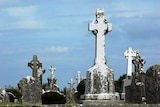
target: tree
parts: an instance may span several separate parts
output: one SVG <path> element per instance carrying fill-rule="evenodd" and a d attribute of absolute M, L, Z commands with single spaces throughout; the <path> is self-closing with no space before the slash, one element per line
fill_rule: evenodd
<path fill-rule="evenodd" d="M 120 76 L 118 80 L 115 80 L 114 84 L 115 82 L 115 91 L 121 93 L 122 91 L 122 87 L 123 81 L 126 77 L 126 74 L 122 74 L 124 75 Z"/>
<path fill-rule="evenodd" d="M 7 92 L 11 92 L 15 97 L 17 99 L 20 101 L 21 97 L 22 96 L 17 87 L 15 87 L 8 85 L 10 86 L 5 86 L 5 91 Z"/>

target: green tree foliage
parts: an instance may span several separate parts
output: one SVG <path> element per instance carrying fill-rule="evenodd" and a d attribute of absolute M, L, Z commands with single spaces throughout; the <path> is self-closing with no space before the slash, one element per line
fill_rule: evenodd
<path fill-rule="evenodd" d="M 126 78 L 126 74 L 122 74 L 124 75 L 120 76 L 118 80 L 115 80 L 115 91 L 121 93 L 122 92 L 122 88 L 123 80 L 124 79 Z"/>
<path fill-rule="evenodd" d="M 9 86 L 5 86 L 6 93 L 7 92 L 11 92 L 15 97 L 17 99 L 20 101 L 21 97 L 21 93 L 19 91 L 17 87 Z"/>

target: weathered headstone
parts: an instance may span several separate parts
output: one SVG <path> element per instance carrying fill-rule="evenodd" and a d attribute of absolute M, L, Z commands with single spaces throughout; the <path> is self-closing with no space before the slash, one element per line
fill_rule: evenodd
<path fill-rule="evenodd" d="M 96 15 L 96 19 L 95 19 L 90 23 L 89 24 L 89 31 L 90 31 L 94 34 L 96 38 L 95 57 L 94 65 L 89 69 L 87 73 L 85 90 L 84 99 L 87 100 L 114 100 L 116 99 L 114 83 L 114 77 L 113 70 L 106 65 L 105 50 L 105 35 L 112 30 L 112 25 L 109 23 L 107 21 L 104 17 L 104 10 L 102 9 L 97 9 Z"/>
<path fill-rule="evenodd" d="M 139 56 L 139 52 L 137 51 L 136 50 L 136 55 L 133 59 L 132 62 L 134 65 L 135 70 L 133 74 L 131 84 L 130 86 L 126 86 L 125 91 L 126 89 L 125 93 L 126 91 L 125 98 L 126 102 L 133 103 L 144 103 L 146 99 L 145 96 L 145 75 L 143 67 L 145 63 L 144 59 Z"/>
<path fill-rule="evenodd" d="M 125 74 L 127 74 L 125 79 L 123 81 L 122 87 L 121 100 L 124 100 L 125 98 L 125 87 L 131 85 L 132 71 L 132 61 L 133 59 L 136 55 L 136 51 L 133 51 L 131 47 L 129 47 L 128 50 L 127 49 L 124 53 L 124 55 L 127 60 L 127 73 Z"/>
<path fill-rule="evenodd" d="M 146 72 L 145 86 L 146 94 L 146 102 L 149 104 L 160 104 L 160 65 L 154 65 L 150 67 L 149 67 L 147 71 Z"/>
<path fill-rule="evenodd" d="M 32 61 L 28 63 L 28 65 L 32 70 L 32 76 L 28 76 L 19 81 L 18 86 L 19 89 L 21 94 L 22 94 L 22 103 L 25 102 L 30 102 L 32 103 L 35 102 L 33 103 L 37 102 L 41 102 L 42 88 L 42 75 L 45 71 L 46 70 L 42 69 L 42 63 L 39 62 L 37 56 L 38 55 L 33 55 L 33 59 Z"/>
<path fill-rule="evenodd" d="M 68 83 L 70 87 L 69 88 L 68 90 L 67 88 L 67 95 L 66 93 L 67 102 L 75 101 L 74 100 L 74 96 L 75 92 L 74 85 L 75 83 L 72 78 Z"/>
<path fill-rule="evenodd" d="M 46 90 L 55 91 L 55 92 L 60 90 L 59 89 L 59 88 L 57 84 L 56 83 L 57 80 L 55 76 L 54 77 L 54 73 L 56 69 L 52 64 L 51 67 L 49 69 L 50 73 L 50 77 L 48 79 L 48 88 L 46 88 Z"/>
<path fill-rule="evenodd" d="M 42 104 L 64 104 L 66 101 L 64 94 L 60 92 L 58 85 L 56 83 L 57 80 L 55 76 L 54 77 L 54 73 L 56 69 L 52 64 L 51 67 L 49 69 L 50 73 L 50 77 L 48 79 L 48 83 L 44 90 L 44 92 L 41 98 L 42 98 Z"/>
<path fill-rule="evenodd" d="M 31 76 L 28 76 L 19 81 L 18 86 L 19 89 L 21 94 L 22 94 L 22 103 L 26 103 L 24 102 L 30 103 L 34 103 L 41 102 L 42 88 L 42 86 L 41 81 L 37 80 Z"/>

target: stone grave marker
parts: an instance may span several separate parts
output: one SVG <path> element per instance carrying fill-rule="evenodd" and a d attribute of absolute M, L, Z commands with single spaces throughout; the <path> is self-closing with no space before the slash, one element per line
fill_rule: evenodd
<path fill-rule="evenodd" d="M 84 97 L 80 97 L 83 98 L 86 100 L 114 100 L 116 99 L 114 83 L 114 77 L 113 70 L 107 66 L 106 62 L 105 53 L 105 35 L 112 30 L 112 25 L 105 19 L 104 14 L 104 10 L 102 9 L 97 9 L 96 14 L 96 19 L 95 19 L 90 23 L 89 24 L 89 31 L 90 31 L 94 34 L 96 39 L 95 56 L 94 65 L 88 70 L 86 80 L 85 92 Z"/>
<path fill-rule="evenodd" d="M 76 75 L 77 85 L 83 80 L 83 78 L 80 71 L 77 71 L 77 77 Z"/>
<path fill-rule="evenodd" d="M 133 74 L 131 84 L 130 86 L 126 86 L 125 91 L 126 91 L 125 98 L 126 102 L 133 103 L 145 103 L 146 99 L 145 94 L 145 75 L 143 67 L 145 63 L 145 62 L 143 58 L 139 56 L 139 52 L 137 51 L 136 50 L 136 55 L 133 59 L 132 62 L 134 65 L 134 69 L 135 69 Z"/>
<path fill-rule="evenodd" d="M 33 55 L 33 60 L 31 60 L 28 64 L 28 65 L 32 70 L 32 76 L 36 79 L 38 79 L 38 75 L 37 71 L 41 66 L 42 68 L 42 63 L 40 63 L 37 57 L 37 55 Z"/>
<path fill-rule="evenodd" d="M 48 77 L 48 83 L 46 87 L 45 86 L 44 94 L 43 92 L 41 99 L 42 97 L 42 104 L 64 104 L 66 102 L 65 95 L 64 94 L 60 92 L 58 85 L 56 83 L 57 80 L 54 74 L 54 73 L 56 69 L 52 64 L 51 67 L 49 69 L 50 73 L 50 77 Z"/>
<path fill-rule="evenodd" d="M 67 96 L 66 94 L 67 102 L 75 101 L 74 100 L 74 96 L 75 92 L 74 85 L 75 83 L 72 78 L 68 83 L 70 87 L 69 88 L 68 90 L 67 88 Z"/>
<path fill-rule="evenodd" d="M 34 103 L 41 102 L 42 88 L 42 75 L 45 71 L 46 70 L 42 69 L 42 62 L 41 64 L 37 57 L 37 55 L 33 55 L 33 59 L 32 61 L 28 63 L 28 65 L 32 70 L 32 76 L 27 76 L 21 80 L 19 81 L 18 86 L 19 89 L 21 94 L 22 94 L 22 103 L 25 102 Z"/>
<path fill-rule="evenodd" d="M 160 104 L 160 65 L 154 65 L 150 67 L 149 67 L 146 72 L 145 86 L 146 96 L 146 102 L 149 104 Z"/>
<path fill-rule="evenodd" d="M 133 59 L 136 55 L 136 51 L 133 51 L 131 47 L 129 47 L 128 50 L 127 49 L 124 53 L 124 55 L 127 60 L 127 73 L 125 74 L 127 74 L 125 79 L 123 81 L 122 88 L 121 99 L 124 100 L 125 98 L 125 87 L 131 85 L 132 70 L 132 61 Z"/>
<path fill-rule="evenodd" d="M 129 47 L 128 50 L 127 49 L 124 53 L 125 58 L 126 57 L 128 61 L 127 62 L 127 77 L 131 77 L 132 75 L 132 63 L 133 57 L 137 56 L 136 55 L 136 52 L 131 49 L 133 48 Z"/>

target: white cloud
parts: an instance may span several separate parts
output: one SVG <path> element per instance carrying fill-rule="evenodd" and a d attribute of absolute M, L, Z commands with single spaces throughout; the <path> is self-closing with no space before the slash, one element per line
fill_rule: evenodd
<path fill-rule="evenodd" d="M 7 8 L 6 11 L 7 11 L 9 15 L 14 16 L 32 16 L 36 13 L 37 9 L 37 6 L 27 6 L 25 7 L 15 7 Z"/>
<path fill-rule="evenodd" d="M 6 28 L 10 29 L 14 29 L 18 28 L 31 29 L 42 28 L 44 27 L 44 23 L 37 18 L 36 15 L 37 10 L 37 6 L 33 5 L 32 6 L 18 7 L 11 7 L 4 10 L 6 12 L 14 19 L 16 20 L 11 22 L 9 27 Z"/>
<path fill-rule="evenodd" d="M 51 46 L 51 47 L 44 49 L 43 53 L 44 52 L 56 53 L 60 53 L 67 52 L 68 51 L 68 47 L 56 46 Z M 41 50 L 41 52 L 42 52 L 42 51 Z"/>
<path fill-rule="evenodd" d="M 31 29 L 38 28 L 43 28 L 43 23 L 35 19 L 24 19 L 20 21 L 19 21 L 16 23 L 17 27 L 22 28 L 26 28 L 27 30 L 27 28 Z"/>

